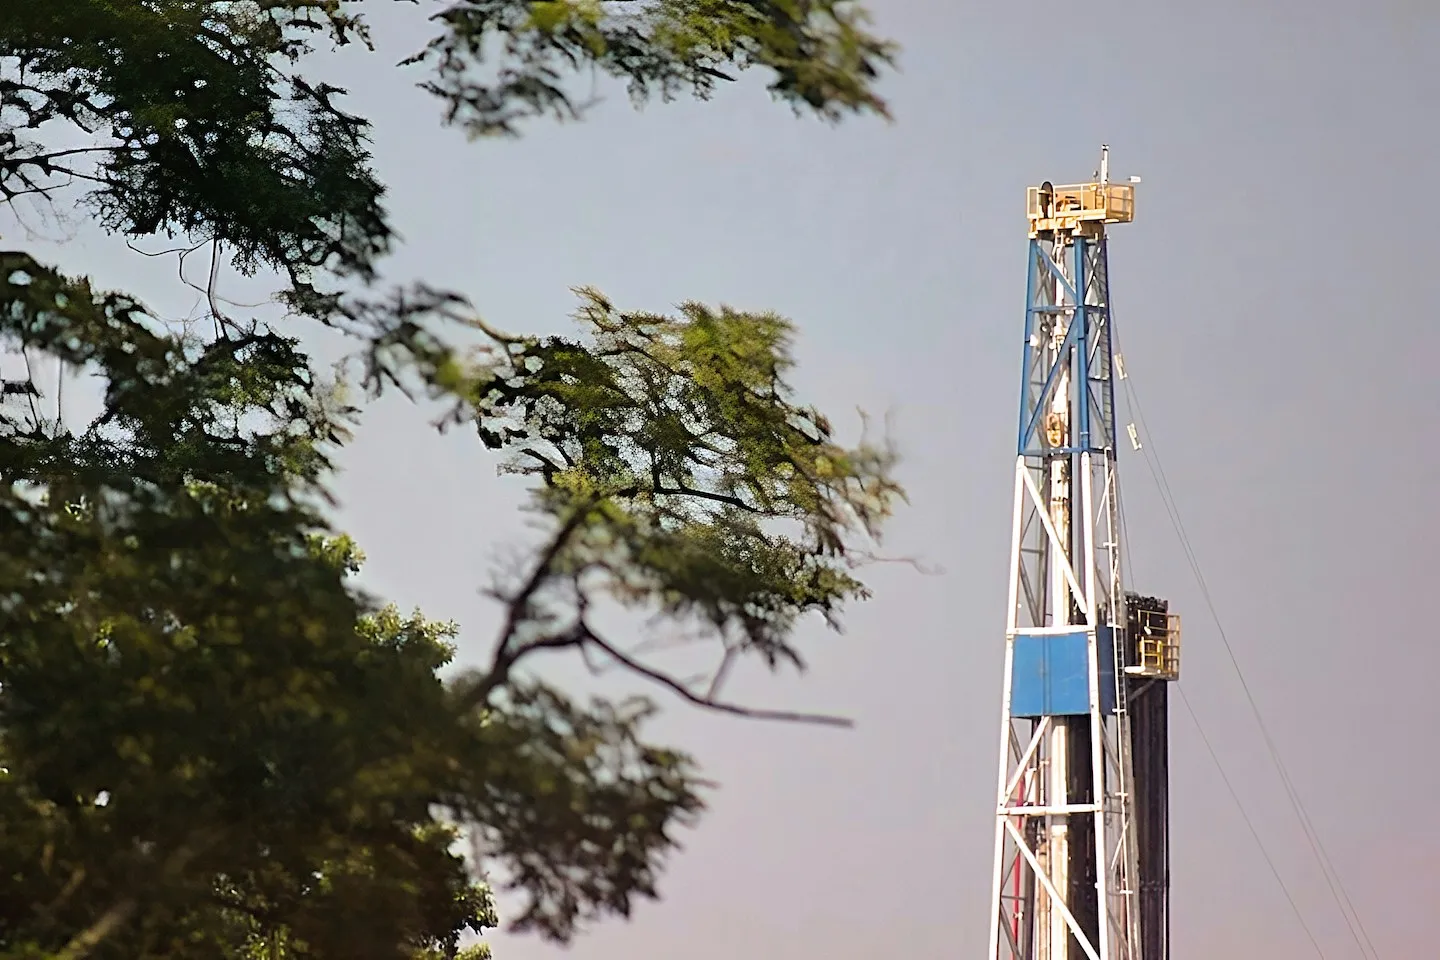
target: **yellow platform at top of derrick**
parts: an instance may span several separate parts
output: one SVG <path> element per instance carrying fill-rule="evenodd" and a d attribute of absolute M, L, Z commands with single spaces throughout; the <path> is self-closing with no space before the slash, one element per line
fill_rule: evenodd
<path fill-rule="evenodd" d="M 1027 212 L 1031 237 L 1046 233 L 1078 233 L 1092 235 L 1102 232 L 1105 224 L 1132 222 L 1134 215 L 1134 185 L 1130 183 L 1098 182 L 1058 186 L 1047 183 L 1027 188 Z"/>

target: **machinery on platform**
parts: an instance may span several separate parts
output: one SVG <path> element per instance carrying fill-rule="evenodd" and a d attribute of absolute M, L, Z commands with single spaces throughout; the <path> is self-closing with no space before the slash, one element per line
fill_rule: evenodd
<path fill-rule="evenodd" d="M 1106 230 L 1133 219 L 1136 178 L 1116 184 L 1109 177 L 1108 148 L 1094 182 L 1056 186 L 1049 182 L 1028 189 L 1029 259 L 1008 600 L 989 959 L 1001 960 L 1169 960 L 1168 687 L 1179 673 L 1180 624 L 1165 601 L 1125 590 L 1116 460 L 1115 381 L 1123 376 L 1113 347 Z"/>

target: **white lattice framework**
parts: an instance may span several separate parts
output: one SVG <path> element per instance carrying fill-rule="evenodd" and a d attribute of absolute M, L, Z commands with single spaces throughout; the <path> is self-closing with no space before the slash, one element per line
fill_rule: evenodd
<path fill-rule="evenodd" d="M 1121 575 L 1113 374 L 1105 224 L 1129 220 L 1134 202 L 1118 217 L 1110 203 L 1116 193 L 1103 169 L 1099 184 L 1033 188 L 1023 376 L 1011 550 L 989 958 L 1002 960 L 1141 960 L 1128 724 L 1125 701 L 1124 596 Z M 1101 208 L 1089 216 L 1079 207 L 1097 196 Z"/>

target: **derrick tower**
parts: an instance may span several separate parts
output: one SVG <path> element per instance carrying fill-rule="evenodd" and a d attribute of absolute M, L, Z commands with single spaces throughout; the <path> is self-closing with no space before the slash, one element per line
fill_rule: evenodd
<path fill-rule="evenodd" d="M 1106 147 L 1093 182 L 1058 186 L 1049 182 L 1028 189 L 1029 257 L 1008 598 L 989 959 L 1007 960 L 1168 960 L 1168 682 L 1178 678 L 1179 623 L 1165 601 L 1125 591 L 1116 461 L 1115 379 L 1122 376 L 1112 344 L 1106 228 L 1133 220 L 1135 182 L 1111 183 Z"/>

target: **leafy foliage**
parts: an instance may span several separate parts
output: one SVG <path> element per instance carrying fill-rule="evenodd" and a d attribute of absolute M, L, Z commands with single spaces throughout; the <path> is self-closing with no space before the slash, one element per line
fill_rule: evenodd
<path fill-rule="evenodd" d="M 843 448 L 832 441 L 830 424 L 818 410 L 795 404 L 785 376 L 791 366 L 791 325 L 778 316 L 683 304 L 680 317 L 618 311 L 599 291 L 585 289 L 578 317 L 592 335 L 589 345 L 564 338 L 514 338 L 488 330 L 496 346 L 466 379 L 466 401 L 453 416 L 473 419 L 486 446 L 511 452 L 510 470 L 540 478 L 534 507 L 552 518 L 555 530 L 530 579 L 506 598 L 514 611 L 501 651 L 576 635 L 615 658 L 620 653 L 593 634 L 583 614 L 597 589 L 629 606 L 649 606 L 670 620 L 697 618 L 723 641 L 725 662 L 745 652 L 757 652 L 771 664 L 804 664 L 788 637 L 798 616 L 818 611 L 834 624 L 843 601 L 866 593 L 851 571 L 855 534 L 874 536 L 900 490 L 888 476 L 894 455 L 880 447 Z"/>
<path fill-rule="evenodd" d="M 648 699 L 579 701 L 519 667 L 544 649 L 614 663 L 701 707 L 746 715 L 796 718 L 721 700 L 723 674 L 737 657 L 802 666 L 791 628 L 808 612 L 837 623 L 844 602 L 864 596 L 855 544 L 876 533 L 899 493 L 885 447 L 841 447 L 821 413 L 796 402 L 786 381 L 793 330 L 782 318 L 686 303 L 675 317 L 618 311 L 597 291 L 581 291 L 582 338 L 509 336 L 475 321 L 463 296 L 422 287 L 377 294 L 383 258 L 395 242 L 367 151 L 368 122 L 340 107 L 342 93 L 304 74 L 319 45 L 368 41 L 358 5 L 329 0 L 50 0 L 16 5 L 0 22 L 0 199 L 89 212 L 105 230 L 135 245 L 177 241 L 180 259 L 209 248 L 208 329 L 164 323 L 133 294 L 104 290 L 23 250 L 0 251 L 0 349 L 96 377 L 104 396 L 94 421 L 72 425 L 29 376 L 4 383 L 0 399 L 0 906 L 0 958 L 484 958 L 486 946 L 461 943 L 498 922 L 488 878 L 514 896 L 513 925 L 564 943 L 586 924 L 655 896 L 663 862 L 704 808 L 698 769 L 686 754 L 647 740 Z M 641 3 L 458 0 L 440 5 L 434 41 L 409 62 L 452 121 L 474 133 L 515 133 L 525 117 L 582 112 L 564 88 L 566 74 L 591 69 L 626 80 L 635 96 L 707 95 L 727 70 L 762 68 L 776 96 L 833 120 L 847 112 L 886 112 L 871 83 L 892 52 L 837 0 L 657 0 Z M 314 371 L 294 322 L 308 317 L 353 335 L 371 392 L 419 383 L 529 483 L 545 536 L 512 579 L 491 591 L 506 613 L 490 663 L 442 679 L 457 628 L 379 603 L 354 586 L 360 552 L 328 525 L 330 460 L 349 435 L 355 409 Z M 591 611 L 604 597 L 708 634 L 721 664 L 704 689 L 681 682 L 596 626 Z M 276 279 L 287 317 L 245 315 L 224 304 L 215 284 L 225 264 Z M 479 329 L 489 352 L 469 356 L 452 342 Z"/>
<path fill-rule="evenodd" d="M 41 533 L 47 589 L 25 588 L 26 603 L 4 613 L 1 807 L 5 807 L 8 872 L 0 881 L 0 946 L 63 944 L 71 953 L 125 925 L 103 954 L 145 956 L 241 955 L 253 943 L 282 935 L 300 955 L 373 954 L 378 946 L 452 947 L 457 930 L 494 925 L 488 893 L 472 884 L 464 861 L 449 851 L 455 834 L 432 819 L 427 804 L 440 758 L 427 741 L 431 731 L 449 732 L 452 716 L 434 669 L 448 659 L 451 628 L 383 609 L 360 617 L 334 563 L 298 534 L 290 511 L 221 496 L 202 486 L 126 510 L 11 508 L 0 517 L 8 544 L 24 533 Z M 13 561 L 4 570 L 8 596 L 32 571 Z"/>
<path fill-rule="evenodd" d="M 261 329 L 203 343 L 167 334 L 135 299 L 120 293 L 94 291 L 87 280 L 67 277 L 21 253 L 0 251 L 0 301 L 7 310 L 0 328 L 0 345 L 23 356 L 48 355 L 71 368 L 103 371 L 106 386 L 103 414 L 75 435 L 66 425 L 41 413 L 32 381 L 6 386 L 30 402 L 0 408 L 0 471 L 9 478 L 48 483 L 172 484 L 188 480 L 212 482 L 258 490 L 300 478 L 314 484 L 328 464 L 321 448 L 341 439 L 341 426 L 317 406 L 316 384 L 295 341 Z"/>
<path fill-rule="evenodd" d="M 771 72 L 770 92 L 781 100 L 812 109 L 825 119 L 838 120 L 848 111 L 889 114 L 871 84 L 893 58 L 893 46 L 865 31 L 865 12 L 847 0 L 641 0 L 637 2 L 602 2 L 598 0 L 459 0 L 438 16 L 448 29 L 413 60 L 434 64 L 437 77 L 425 85 L 447 103 L 447 118 L 477 135 L 515 135 L 519 120 L 548 113 L 561 120 L 578 118 L 584 106 L 564 89 L 565 74 L 583 66 L 626 81 L 637 103 L 656 95 L 669 99 L 686 90 L 703 98 L 713 93 L 716 82 L 734 79 L 730 72 L 758 67 Z M 501 64 L 492 77 L 479 69 L 496 46 Z"/>
<path fill-rule="evenodd" d="M 357 20 L 341 12 L 337 0 L 252 0 L 248 3 L 178 0 L 117 4 L 88 0 L 54 0 L 41 4 L 20 4 L 0 27 L 0 56 L 14 64 L 0 81 L 7 130 L 0 138 L 0 196 L 53 195 L 69 182 L 87 184 L 86 203 L 110 230 L 127 237 L 180 236 L 227 244 L 240 268 L 282 270 L 303 291 L 317 268 L 368 277 L 393 238 L 379 202 L 384 191 L 367 166 L 366 122 L 336 106 L 337 89 L 305 80 L 295 66 L 312 45 L 305 39 L 323 29 L 340 44 L 362 36 Z M 55 120 L 66 124 L 80 145 L 59 145 L 41 129 Z"/>

